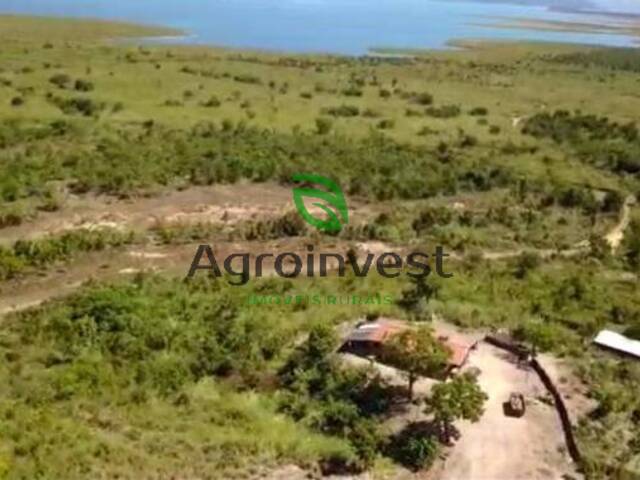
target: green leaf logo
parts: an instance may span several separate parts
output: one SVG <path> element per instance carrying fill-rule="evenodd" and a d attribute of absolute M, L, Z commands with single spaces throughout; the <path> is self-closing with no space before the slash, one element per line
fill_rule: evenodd
<path fill-rule="evenodd" d="M 315 188 L 299 187 L 293 188 L 293 197 L 297 210 L 305 221 L 319 230 L 329 233 L 337 233 L 341 231 L 342 225 L 348 223 L 348 209 L 344 195 L 340 187 L 331 179 L 315 174 L 306 174 L 297 174 L 292 177 L 293 181 L 308 184 L 316 184 L 325 187 L 328 191 L 322 190 Z M 307 209 L 304 202 L 305 197 L 317 199 L 323 202 L 314 202 L 313 205 L 319 207 L 327 214 L 327 218 L 319 218 L 311 214 Z"/>

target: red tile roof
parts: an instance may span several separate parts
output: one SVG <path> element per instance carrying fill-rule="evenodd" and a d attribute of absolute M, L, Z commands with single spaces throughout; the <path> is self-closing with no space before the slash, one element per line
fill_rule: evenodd
<path fill-rule="evenodd" d="M 375 321 L 361 324 L 345 339 L 350 342 L 369 342 L 382 344 L 389 340 L 392 336 L 405 330 L 411 328 L 407 323 L 384 318 Z M 473 345 L 460 338 L 454 338 L 447 336 L 439 336 L 438 339 L 450 349 L 451 355 L 449 361 L 449 365 L 455 367 L 461 367 L 466 361 L 470 351 Z"/>
<path fill-rule="evenodd" d="M 464 345 L 453 343 L 449 341 L 444 342 L 452 353 L 449 360 L 449 365 L 455 367 L 459 367 L 463 366 L 466 361 L 470 351 L 472 347 L 471 345 Z"/>
<path fill-rule="evenodd" d="M 365 323 L 356 328 L 347 338 L 347 341 L 363 342 L 384 343 L 392 336 L 409 328 L 405 323 L 383 319 L 372 322 Z"/>

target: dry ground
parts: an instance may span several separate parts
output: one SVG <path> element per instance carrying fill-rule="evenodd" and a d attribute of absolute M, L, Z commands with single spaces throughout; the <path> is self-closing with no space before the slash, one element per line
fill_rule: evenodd
<path fill-rule="evenodd" d="M 292 205 L 290 189 L 271 183 L 242 183 L 233 185 L 218 185 L 211 187 L 192 187 L 186 190 L 165 192 L 158 195 L 121 200 L 106 196 L 81 196 L 67 195 L 60 210 L 48 213 L 41 213 L 32 221 L 0 230 L 0 244 L 10 244 L 20 239 L 32 239 L 48 234 L 58 234 L 69 230 L 102 226 L 115 228 L 143 230 L 161 223 L 233 223 L 254 218 L 260 219 L 276 215 Z"/>
<path fill-rule="evenodd" d="M 465 370 L 476 368 L 480 370 L 479 383 L 489 397 L 483 417 L 478 423 L 460 422 L 456 425 L 461 433 L 461 438 L 446 454 L 446 459 L 440 462 L 428 473 L 417 474 L 415 478 L 427 478 L 434 480 L 537 480 L 562 479 L 565 474 L 580 478 L 567 452 L 562 427 L 556 410 L 546 389 L 535 372 L 527 366 L 518 365 L 515 356 L 481 341 L 484 334 L 480 332 L 461 332 L 451 325 L 438 320 L 434 325 L 439 335 L 454 335 L 472 343 L 479 341 L 476 348 L 471 353 Z M 594 406 L 585 398 L 583 387 L 571 373 L 567 365 L 549 355 L 540 355 L 538 359 L 558 385 L 574 417 L 585 413 Z M 406 379 L 401 372 L 393 368 L 352 355 L 343 355 L 344 360 L 352 365 L 361 366 L 371 365 L 392 385 L 406 386 Z M 387 423 L 387 428 L 398 431 L 408 423 L 427 420 L 420 405 L 400 409 Z M 525 395 L 527 406 L 526 415 L 520 419 L 504 416 L 503 404 L 512 392 L 519 392 Z M 415 383 L 415 398 L 426 398 L 436 381 L 424 378 Z"/>
<path fill-rule="evenodd" d="M 566 452 L 562 427 L 555 408 L 540 399 L 547 398 L 547 391 L 533 370 L 518 366 L 513 356 L 481 341 L 471 356 L 468 367 L 478 367 L 482 372 L 479 378 L 480 384 L 489 397 L 484 415 L 479 423 L 460 422 L 458 426 L 462 436 L 434 477 L 443 480 L 538 480 L 561 479 L 566 474 L 576 475 L 575 468 Z M 520 419 L 504 416 L 503 405 L 511 392 L 520 392 L 525 395 L 527 406 L 526 415 Z"/>

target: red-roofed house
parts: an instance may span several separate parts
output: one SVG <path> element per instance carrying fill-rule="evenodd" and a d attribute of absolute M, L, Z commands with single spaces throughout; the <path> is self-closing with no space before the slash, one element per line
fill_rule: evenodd
<path fill-rule="evenodd" d="M 382 352 L 385 343 L 394 335 L 410 328 L 414 328 L 414 326 L 402 321 L 381 318 L 375 321 L 360 323 L 346 338 L 342 350 L 363 356 L 379 356 Z M 451 352 L 448 368 L 449 372 L 462 367 L 466 362 L 472 349 L 476 345 L 466 341 L 462 338 L 458 338 L 448 335 L 438 335 L 437 330 L 435 333 L 437 337 Z"/>

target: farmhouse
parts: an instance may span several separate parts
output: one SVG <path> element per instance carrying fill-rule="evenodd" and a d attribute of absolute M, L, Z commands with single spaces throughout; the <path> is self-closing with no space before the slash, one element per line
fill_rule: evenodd
<path fill-rule="evenodd" d="M 381 318 L 375 321 L 360 323 L 346 338 L 342 350 L 350 352 L 361 356 L 372 356 L 377 357 L 382 353 L 385 343 L 396 334 L 413 327 L 409 323 L 385 318 Z M 451 352 L 447 370 L 450 372 L 464 366 L 468 358 L 471 351 L 475 345 L 455 336 L 439 334 L 436 328 L 435 335 Z"/>

